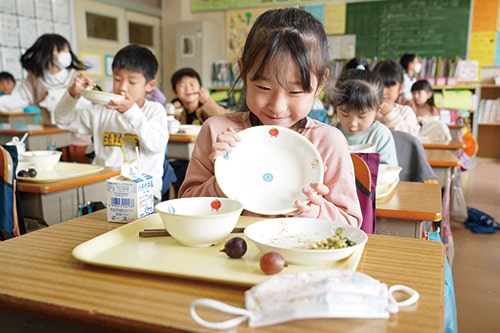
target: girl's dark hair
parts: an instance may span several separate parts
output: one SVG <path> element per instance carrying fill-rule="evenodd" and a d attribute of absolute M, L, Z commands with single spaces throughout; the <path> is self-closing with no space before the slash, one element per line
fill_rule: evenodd
<path fill-rule="evenodd" d="M 390 87 L 395 85 L 399 83 L 402 84 L 404 80 L 403 69 L 399 63 L 391 59 L 387 59 L 389 60 L 384 60 L 377 63 L 373 69 L 375 72 L 379 73 L 383 80 L 385 87 Z"/>
<path fill-rule="evenodd" d="M 424 79 L 420 79 L 422 80 L 418 80 L 414 83 L 413 84 L 411 88 L 411 92 L 423 90 L 432 93 L 430 98 L 427 101 L 428 104 L 434 107 L 437 105 L 435 105 L 434 96 L 434 92 L 430 83 L 430 82 Z"/>
<path fill-rule="evenodd" d="M 402 55 L 399 62 L 400 64 L 406 72 L 408 69 L 408 65 L 412 62 L 413 62 L 417 56 L 418 55 L 414 54 L 407 53 Z"/>
<path fill-rule="evenodd" d="M 256 20 L 248 34 L 242 53 L 241 66 L 241 77 L 246 76 L 251 69 L 255 69 L 255 74 L 247 79 L 254 80 L 261 78 L 266 67 L 273 61 L 278 64 L 285 64 L 290 60 L 295 61 L 300 71 L 302 87 L 306 92 L 312 91 L 311 72 L 318 78 L 318 83 L 323 84 L 328 72 L 329 64 L 329 55 L 327 37 L 324 27 L 312 14 L 294 7 L 289 8 L 269 10 L 260 15 Z M 274 73 L 278 81 L 282 83 L 288 69 L 286 66 L 275 66 Z"/>
<path fill-rule="evenodd" d="M 203 86 L 202 81 L 198 72 L 192 68 L 186 67 L 178 70 L 172 75 L 171 80 L 172 89 L 175 91 L 176 89 L 176 84 L 185 76 L 197 79 L 198 83 L 199 82 L 200 86 Z"/>
<path fill-rule="evenodd" d="M 147 82 L 154 80 L 158 69 L 158 62 L 154 54 L 147 48 L 139 45 L 133 44 L 126 46 L 119 50 L 114 57 L 112 64 L 112 70 L 124 68 L 136 72 L 142 73 L 145 77 Z"/>
<path fill-rule="evenodd" d="M 37 77 L 43 77 L 44 72 L 52 61 L 54 48 L 60 52 L 67 46 L 71 55 L 72 62 L 68 68 L 79 70 L 84 70 L 88 68 L 73 52 L 69 43 L 65 38 L 57 34 L 42 34 L 35 42 L 21 57 L 20 61 L 23 68 Z"/>
<path fill-rule="evenodd" d="M 362 66 L 365 68 L 364 69 L 368 70 L 370 69 L 370 65 L 367 59 L 362 57 L 358 57 L 360 58 L 354 58 L 350 59 L 345 65 L 344 64 L 343 71 L 346 71 L 350 69 L 355 69 L 359 67 L 357 66 Z"/>
<path fill-rule="evenodd" d="M 342 73 L 338 80 L 334 89 L 328 93 L 328 100 L 334 107 L 345 106 L 347 110 L 352 110 L 362 114 L 374 110 L 378 110 L 383 100 L 384 84 L 382 79 L 378 73 L 372 71 L 366 70 L 348 69 Z"/>

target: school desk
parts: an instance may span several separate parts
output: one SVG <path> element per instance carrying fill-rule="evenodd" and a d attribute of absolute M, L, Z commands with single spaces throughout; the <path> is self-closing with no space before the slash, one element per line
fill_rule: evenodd
<path fill-rule="evenodd" d="M 422 144 L 425 149 L 445 149 L 450 150 L 455 152 L 460 149 L 464 148 L 464 145 L 460 140 L 456 139 L 452 139 L 451 141 L 447 142 L 443 142 L 423 141 Z"/>
<path fill-rule="evenodd" d="M 167 155 L 169 159 L 190 160 L 197 136 L 192 134 L 176 133 L 178 134 L 170 134 L 168 144 Z"/>
<path fill-rule="evenodd" d="M 23 204 L 25 217 L 37 220 L 48 225 L 52 225 L 75 217 L 79 215 L 79 206 L 85 204 L 89 201 L 100 201 L 106 204 L 107 194 L 106 179 L 120 174 L 120 168 L 108 167 L 104 167 L 102 170 L 90 173 L 84 171 L 80 174 L 88 173 L 82 176 L 61 180 L 57 180 L 46 182 L 18 181 L 18 186 Z M 83 170 L 86 165 L 88 168 L 95 167 L 89 164 L 75 164 L 81 167 L 79 170 Z M 69 163 L 59 162 L 68 165 L 76 165 L 73 163 Z"/>
<path fill-rule="evenodd" d="M 83 264 L 72 256 L 73 249 L 82 243 L 122 226 L 122 224 L 106 222 L 106 211 L 103 210 L 83 216 L 0 243 L 0 263 L 2 270 L 0 281 L 0 314 L 3 330 L 12 332 L 27 328 L 31 331 L 66 332 L 204 332 L 212 331 L 199 325 L 190 317 L 189 308 L 192 301 L 199 298 L 217 299 L 237 307 L 244 307 L 244 293 L 249 287 L 220 282 L 204 281 L 183 276 L 158 275 Z M 272 331 L 277 333 L 322 332 L 381 332 L 388 333 L 444 332 L 444 246 L 438 242 L 380 235 L 368 235 L 368 239 L 357 269 L 389 285 L 401 284 L 411 287 L 421 293 L 417 305 L 402 309 L 388 319 L 314 319 L 298 320 L 252 330 L 246 321 L 229 332 L 265 332 Z M 207 310 L 209 320 L 226 320 L 226 316 Z"/>
<path fill-rule="evenodd" d="M 26 132 L 29 134 L 25 141 L 26 146 L 26 150 L 47 150 L 50 145 L 54 145 L 56 148 L 69 147 L 71 134 L 67 131 L 54 126 L 27 124 L 12 124 L 0 123 L 0 143 L 5 143 L 11 141 L 13 136 L 17 136 L 20 140 Z"/>
<path fill-rule="evenodd" d="M 5 112 L 0 112 L 0 123 L 21 124 L 35 124 L 35 117 L 39 114 L 35 113 L 29 113 L 25 112 L 22 110 L 17 110 L 13 111 Z"/>
<path fill-rule="evenodd" d="M 427 221 L 438 222 L 442 220 L 442 209 L 441 188 L 439 184 L 433 184 L 417 182 L 412 182 L 400 181 L 391 194 L 386 197 L 382 198 L 376 200 L 376 220 L 375 233 L 397 236 L 420 238 L 422 237 L 422 222 Z"/>

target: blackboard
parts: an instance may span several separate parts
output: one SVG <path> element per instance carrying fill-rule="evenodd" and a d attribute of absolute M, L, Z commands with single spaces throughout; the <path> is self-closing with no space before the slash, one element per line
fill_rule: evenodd
<path fill-rule="evenodd" d="M 470 0 L 391 0 L 387 1 L 352 3 L 347 4 L 346 25 L 346 34 L 356 34 L 356 56 L 387 58 L 398 58 L 405 53 L 414 53 L 424 57 L 440 56 L 446 58 L 453 58 L 457 56 L 465 59 L 467 51 L 467 38 L 469 30 Z"/>

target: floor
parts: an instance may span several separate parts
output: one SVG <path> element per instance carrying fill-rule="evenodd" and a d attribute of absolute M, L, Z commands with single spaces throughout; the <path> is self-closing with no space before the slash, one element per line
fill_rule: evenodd
<path fill-rule="evenodd" d="M 500 332 L 500 230 L 493 234 L 476 234 L 465 228 L 463 222 L 451 222 L 454 245 L 454 257 L 452 266 L 458 321 L 458 329 L 459 333 L 478 332 L 484 333 L 493 332 Z M 478 158 L 476 166 L 466 171 L 461 174 L 462 185 L 467 205 L 483 211 L 500 221 L 500 160 Z M 31 231 L 44 226 L 34 223 L 28 226 Z"/>
<path fill-rule="evenodd" d="M 465 228 L 462 222 L 451 222 L 455 253 L 452 268 L 456 299 L 458 328 L 459 333 L 478 332 L 500 332 L 500 230 L 493 234 L 476 234 Z M 475 167 L 462 173 L 462 186 L 467 206 L 478 209 L 494 217 L 496 221 L 500 221 L 500 160 L 477 158 Z"/>

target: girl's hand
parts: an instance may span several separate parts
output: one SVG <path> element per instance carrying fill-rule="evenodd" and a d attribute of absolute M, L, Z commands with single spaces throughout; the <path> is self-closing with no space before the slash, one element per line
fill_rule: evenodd
<path fill-rule="evenodd" d="M 380 108 L 379 113 L 383 116 L 387 115 L 390 111 L 391 112 L 395 105 L 393 102 L 385 100 L 381 105 Z"/>
<path fill-rule="evenodd" d="M 312 210 L 312 205 L 321 205 L 325 200 L 322 196 L 329 194 L 329 189 L 325 184 L 319 183 L 314 182 L 310 184 L 310 188 L 304 187 L 302 190 L 303 193 L 307 198 L 309 202 L 306 204 L 298 200 L 297 199 L 294 203 L 298 210 L 297 214 L 301 212 L 308 213 Z"/>
<path fill-rule="evenodd" d="M 125 98 L 123 100 L 119 100 L 119 101 L 112 100 L 108 103 L 106 105 L 107 108 L 116 110 L 121 113 L 123 113 L 130 109 L 135 103 L 135 100 L 127 93 L 124 94 Z"/>
<path fill-rule="evenodd" d="M 79 97 L 80 93 L 80 89 L 86 89 L 90 87 L 91 88 L 95 87 L 95 84 L 93 80 L 88 77 L 78 74 L 74 79 L 73 84 L 69 87 L 68 88 L 68 93 L 74 98 L 75 98 Z"/>
<path fill-rule="evenodd" d="M 225 154 L 232 151 L 232 147 L 235 147 L 240 140 L 241 140 L 233 128 L 228 128 L 223 131 L 217 136 L 216 141 L 212 145 L 213 152 L 208 156 L 213 163 L 216 158 Z"/>

